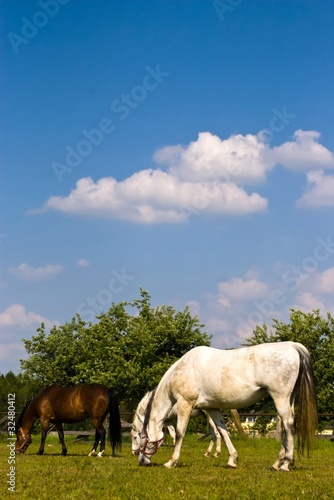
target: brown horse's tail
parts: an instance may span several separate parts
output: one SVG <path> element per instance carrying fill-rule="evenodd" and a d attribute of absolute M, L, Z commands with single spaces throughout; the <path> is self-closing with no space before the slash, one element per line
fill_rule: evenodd
<path fill-rule="evenodd" d="M 307 349 L 300 344 L 296 343 L 293 345 L 298 352 L 300 357 L 300 367 L 299 376 L 295 388 L 297 395 L 298 412 L 297 413 L 296 420 L 297 448 L 298 452 L 303 454 L 306 447 L 308 457 L 311 445 L 314 440 L 318 424 L 317 411 L 316 395 L 313 371 L 310 355 Z"/>
<path fill-rule="evenodd" d="M 119 404 L 118 399 L 115 393 L 112 389 L 108 389 L 109 401 L 109 406 L 108 404 L 110 418 L 109 425 L 109 436 L 110 442 L 112 449 L 112 454 L 115 455 L 115 450 L 120 450 L 122 443 L 121 422 L 119 410 Z"/>

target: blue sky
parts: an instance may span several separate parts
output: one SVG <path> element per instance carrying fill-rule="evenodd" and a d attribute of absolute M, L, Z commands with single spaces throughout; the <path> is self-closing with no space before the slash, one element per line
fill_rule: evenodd
<path fill-rule="evenodd" d="M 333 311 L 334 279 L 334 169 L 333 102 L 334 6 L 332 1 L 186 0 L 173 1 L 1 0 L 2 17 L 1 148 L 1 240 L 0 372 L 19 371 L 19 359 L 25 356 L 22 337 L 30 338 L 43 320 L 48 327 L 69 321 L 78 311 L 86 321 L 115 301 L 138 299 L 140 286 L 151 293 L 153 305 L 167 304 L 181 310 L 188 305 L 213 336 L 213 346 L 225 348 L 239 345 L 257 324 L 270 323 L 273 316 L 287 321 L 290 309 Z"/>

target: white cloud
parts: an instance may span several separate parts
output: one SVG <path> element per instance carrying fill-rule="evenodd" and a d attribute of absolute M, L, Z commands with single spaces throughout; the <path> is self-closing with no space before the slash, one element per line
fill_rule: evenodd
<path fill-rule="evenodd" d="M 217 300 L 218 304 L 222 305 L 222 306 L 230 309 L 231 307 L 231 303 L 230 299 L 224 296 L 225 295 L 220 295 Z"/>
<path fill-rule="evenodd" d="M 22 342 L 20 343 L 0 343 L 0 360 L 5 362 L 12 357 L 14 362 L 17 358 L 19 352 L 20 356 L 26 351 Z M 14 356 L 11 355 L 16 355 Z"/>
<path fill-rule="evenodd" d="M 66 197 L 53 196 L 47 201 L 45 208 L 69 213 L 101 216 L 126 220 L 139 223 L 172 223 L 185 221 L 192 215 L 242 215 L 264 211 L 267 206 L 267 200 L 255 193 L 249 195 L 243 189 L 232 183 L 221 183 L 217 182 L 205 183 L 182 182 L 172 174 L 158 170 L 143 170 L 120 182 L 111 177 L 105 177 L 95 183 L 91 178 L 83 178 L 78 181 L 75 189 Z"/>
<path fill-rule="evenodd" d="M 201 305 L 201 321 L 205 324 L 207 333 L 214 333 L 213 345 L 222 348 L 236 346 L 244 341 L 247 337 L 252 337 L 255 328 L 266 323 L 270 329 L 274 318 L 285 323 L 290 323 L 290 307 L 308 313 L 316 309 L 320 309 L 322 315 L 334 311 L 333 303 L 334 281 L 334 266 L 322 272 L 315 271 L 306 274 L 306 271 L 298 281 L 284 283 L 282 276 L 288 267 L 278 264 L 273 267 L 273 272 L 266 275 L 265 280 L 261 282 L 258 269 L 252 268 L 241 277 L 235 277 L 217 284 L 217 293 L 212 294 L 207 293 Z M 299 266 L 296 271 L 300 272 Z"/>
<path fill-rule="evenodd" d="M 334 206 L 334 175 L 325 175 L 323 171 L 319 171 L 315 172 L 314 171 L 307 174 L 307 186 L 305 191 L 301 198 L 298 200 L 297 205 L 301 207 L 314 208 L 321 208 Z"/>
<path fill-rule="evenodd" d="M 243 340 L 252 337 L 255 326 L 256 325 L 251 322 L 244 321 L 243 323 L 239 323 L 236 328 L 236 334 L 238 339 Z"/>
<path fill-rule="evenodd" d="M 217 317 L 210 317 L 206 323 L 205 327 L 207 332 L 211 334 L 216 333 L 222 335 L 228 331 L 228 322 L 221 318 Z"/>
<path fill-rule="evenodd" d="M 319 143 L 320 134 L 315 131 L 296 130 L 293 140 L 272 149 L 263 139 L 263 134 L 233 135 L 225 140 L 209 132 L 200 133 L 197 139 L 184 146 L 180 144 L 161 148 L 154 155 L 154 160 L 160 168 L 140 170 L 124 180 L 119 181 L 111 177 L 105 177 L 95 181 L 89 177 L 80 179 L 73 190 L 66 196 L 51 196 L 42 208 L 28 210 L 28 215 L 37 214 L 52 210 L 73 214 L 97 217 L 103 217 L 147 224 L 158 223 L 180 223 L 188 220 L 190 216 L 222 217 L 231 216 L 239 216 L 263 212 L 267 209 L 268 201 L 257 192 L 249 193 L 244 189 L 244 185 L 253 185 L 265 181 L 268 174 L 278 163 L 287 168 L 305 172 L 327 168 L 334 168 L 334 155 Z"/>
<path fill-rule="evenodd" d="M 308 313 L 314 310 L 320 309 L 323 313 L 327 310 L 325 305 L 319 298 L 315 296 L 310 292 L 301 292 L 296 295 L 295 301 L 296 299 L 296 304 L 291 308 L 298 310 L 304 311 L 304 312 Z"/>
<path fill-rule="evenodd" d="M 274 164 L 270 158 L 268 146 L 261 141 L 258 136 L 248 134 L 244 136 L 240 134 L 232 136 L 224 140 L 208 132 L 199 133 L 198 139 L 187 146 L 176 145 L 164 147 L 155 153 L 154 159 L 158 164 L 167 166 L 170 171 L 179 179 L 205 182 L 214 179 L 230 182 L 235 182 L 244 184 L 265 181 L 267 172 L 273 168 Z"/>
<path fill-rule="evenodd" d="M 33 325 L 38 325 L 43 322 L 45 326 L 49 328 L 56 324 L 56 321 L 51 321 L 41 315 L 37 314 L 33 312 L 27 312 L 23 306 L 19 304 L 13 304 L 3 311 L 0 315 L 0 327 L 10 327 L 14 326 L 23 327 L 27 327 Z"/>
<path fill-rule="evenodd" d="M 309 131 L 297 130 L 294 134 L 294 142 L 287 142 L 278 147 L 274 147 L 272 151 L 273 155 L 273 160 L 276 164 L 279 163 L 288 168 L 303 172 L 307 172 L 311 170 L 329 168 L 334 168 L 334 157 L 333 153 L 319 143 L 320 133 L 316 131 Z"/>
<path fill-rule="evenodd" d="M 79 267 L 89 267 L 90 265 L 89 261 L 83 258 L 79 258 L 81 259 L 78 259 L 77 264 Z"/>
<path fill-rule="evenodd" d="M 333 293 L 334 291 L 334 267 L 328 269 L 321 273 L 318 273 L 317 280 L 316 278 L 317 286 L 317 290 L 322 293 Z"/>
<path fill-rule="evenodd" d="M 220 282 L 218 285 L 218 290 L 221 295 L 218 300 L 224 305 L 226 305 L 221 300 L 226 300 L 226 298 L 236 300 L 242 301 L 253 300 L 262 297 L 266 296 L 268 293 L 268 289 L 267 285 L 263 282 L 257 279 L 253 279 L 245 280 L 238 277 L 234 277 L 230 280 L 225 282 Z"/>
<path fill-rule="evenodd" d="M 9 268 L 9 272 L 12 274 L 18 279 L 30 281 L 41 281 L 49 279 L 53 277 L 63 271 L 64 267 L 61 265 L 53 265 L 49 264 L 42 267 L 34 268 L 25 263 L 23 263 L 16 267 Z"/>
<path fill-rule="evenodd" d="M 199 316 L 201 311 L 201 306 L 199 302 L 194 300 L 190 301 L 188 301 L 186 305 L 188 306 L 190 310 L 192 315 L 195 316 Z"/>

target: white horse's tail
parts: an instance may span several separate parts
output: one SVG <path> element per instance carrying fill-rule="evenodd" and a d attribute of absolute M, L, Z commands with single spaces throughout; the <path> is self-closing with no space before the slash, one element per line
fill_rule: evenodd
<path fill-rule="evenodd" d="M 300 369 L 293 396 L 297 396 L 298 411 L 296 417 L 297 451 L 303 454 L 306 447 L 308 456 L 309 454 L 311 444 L 314 439 L 318 424 L 317 409 L 315 385 L 311 359 L 309 352 L 302 344 L 294 343 L 294 347 L 300 355 Z"/>

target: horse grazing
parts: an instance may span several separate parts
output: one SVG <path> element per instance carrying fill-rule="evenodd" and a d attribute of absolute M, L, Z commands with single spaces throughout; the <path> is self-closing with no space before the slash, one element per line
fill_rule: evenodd
<path fill-rule="evenodd" d="M 16 425 L 17 438 L 15 452 L 24 453 L 32 441 L 31 430 L 35 422 L 39 417 L 41 424 L 41 443 L 38 454 L 43 455 L 49 424 L 55 424 L 62 447 L 62 455 L 67 455 L 67 450 L 64 439 L 63 423 L 73 424 L 90 418 L 96 430 L 93 448 L 89 456 L 95 455 L 100 440 L 99 458 L 105 453 L 105 441 L 106 431 L 102 423 L 109 412 L 110 416 L 109 435 L 113 456 L 116 450 L 121 447 L 121 423 L 117 398 L 114 391 L 101 384 L 85 384 L 74 387 L 63 387 L 59 385 L 53 385 L 46 388 L 37 396 L 27 403 L 20 416 Z"/>
<path fill-rule="evenodd" d="M 140 448 L 140 436 L 143 430 L 145 414 L 149 403 L 153 395 L 154 391 L 151 391 L 146 393 L 138 405 L 133 420 L 131 433 L 132 441 L 132 453 L 135 455 L 139 454 Z M 190 414 L 190 418 L 194 418 L 202 414 L 203 414 L 207 417 L 210 429 L 211 439 L 207 450 L 204 454 L 205 457 L 209 457 L 216 442 L 216 451 L 213 457 L 218 457 L 221 451 L 221 436 L 214 422 L 205 410 L 193 409 Z M 229 466 L 234 467 L 237 460 L 237 453 L 230 439 L 225 423 L 223 421 L 223 436 L 225 444 L 229 452 Z M 176 432 L 173 424 L 177 416 L 177 409 L 175 404 L 164 421 L 164 427 L 167 429 L 173 440 L 174 446 L 176 439 Z M 238 429 L 242 428 L 239 422 L 238 415 L 236 410 L 231 410 L 233 417 Z M 224 418 L 221 416 L 222 422 Z"/>
<path fill-rule="evenodd" d="M 303 454 L 306 446 L 308 452 L 317 427 L 317 412 L 314 382 L 310 354 L 302 344 L 293 342 L 279 342 L 262 344 L 231 350 L 221 350 L 203 346 L 193 348 L 169 368 L 159 383 L 155 392 L 148 405 L 141 437 L 139 463 L 145 465 L 150 463 L 150 457 L 156 452 L 163 437 L 162 426 L 164 420 L 175 404 L 177 415 L 176 441 L 172 457 L 164 466 L 173 468 L 179 461 L 181 446 L 191 413 L 194 408 L 205 409 L 223 436 L 223 428 L 221 417 L 221 412 L 216 409 L 241 408 L 251 405 L 259 401 L 267 394 L 271 396 L 282 421 L 284 429 L 282 446 L 277 459 L 271 468 L 289 471 L 289 465 L 294 461 L 294 403 L 297 397 L 298 405 L 297 421 L 298 451 Z"/>

